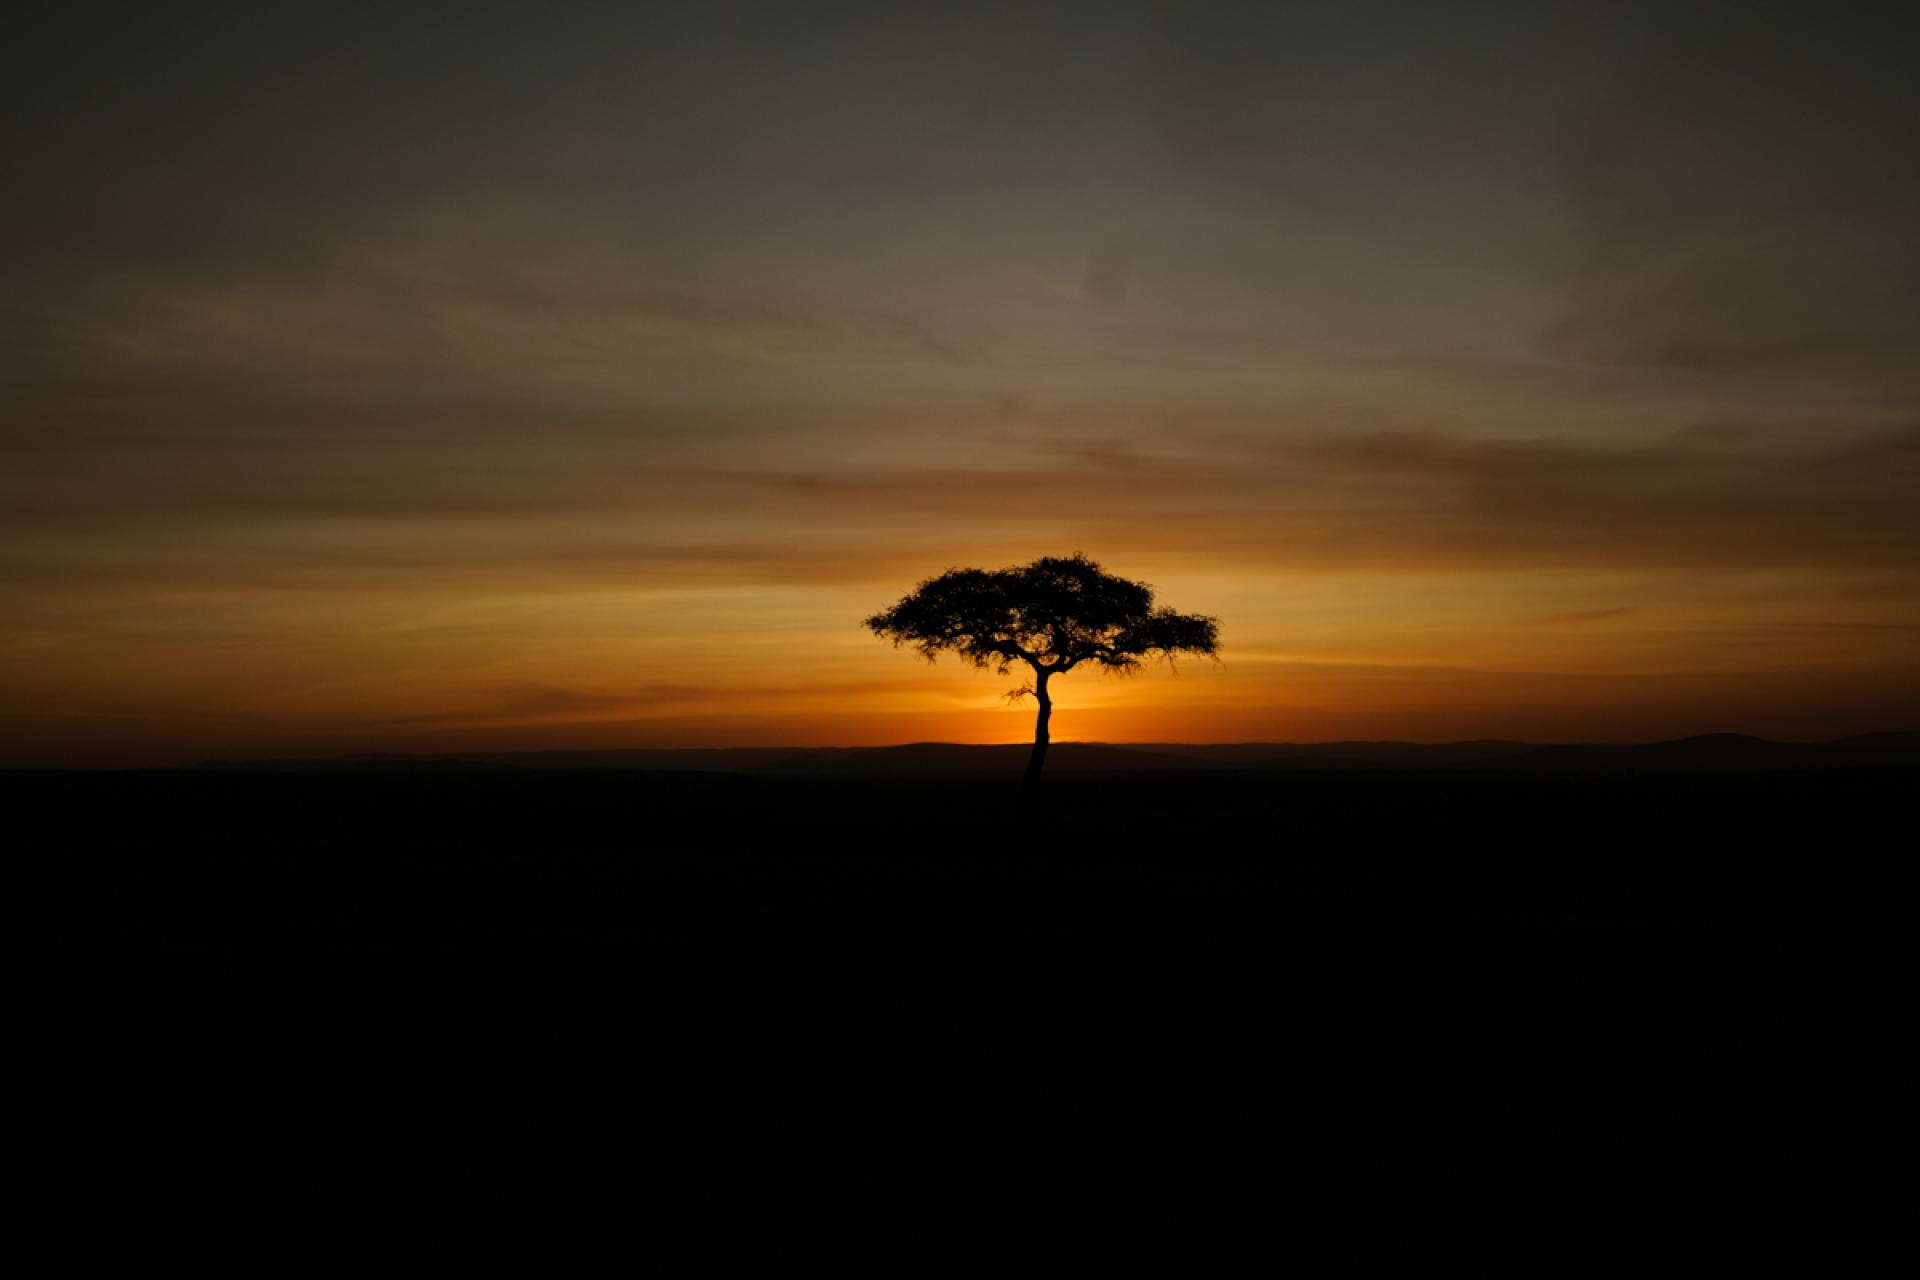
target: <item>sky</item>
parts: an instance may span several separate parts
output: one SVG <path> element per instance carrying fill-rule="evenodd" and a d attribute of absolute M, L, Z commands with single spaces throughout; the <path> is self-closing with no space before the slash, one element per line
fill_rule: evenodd
<path fill-rule="evenodd" d="M 1222 624 L 1222 658 L 1118 679 L 1077 672 L 1055 686 L 1055 741 L 1644 740 L 1720 730 L 1809 739 L 1920 725 L 1920 183 L 1910 136 L 1920 105 L 1895 7 L 1744 4 L 726 4 L 69 7 L 11 32 L 0 62 L 9 189 L 0 216 L 0 765 L 124 765 L 352 751 L 1024 741 L 1032 723 L 996 676 L 890 649 L 859 622 L 935 572 L 1079 552 Z"/>

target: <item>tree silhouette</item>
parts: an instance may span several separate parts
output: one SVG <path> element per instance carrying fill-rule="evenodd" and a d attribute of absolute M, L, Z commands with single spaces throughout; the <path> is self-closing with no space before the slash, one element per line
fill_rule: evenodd
<path fill-rule="evenodd" d="M 1016 700 L 1032 694 L 1038 705 L 1034 742 L 1021 789 L 1021 814 L 1031 817 L 1049 741 L 1050 679 L 1084 664 L 1124 674 L 1138 670 L 1145 660 L 1188 654 L 1215 656 L 1219 644 L 1217 619 L 1154 607 L 1151 587 L 1106 573 L 1084 554 L 1078 554 L 997 570 L 955 569 L 926 580 L 890 608 L 866 619 L 864 625 L 896 646 L 910 645 L 932 661 L 941 651 L 951 651 L 972 666 L 1007 674 L 1018 661 L 1031 668 L 1033 676 L 1008 695 Z"/>

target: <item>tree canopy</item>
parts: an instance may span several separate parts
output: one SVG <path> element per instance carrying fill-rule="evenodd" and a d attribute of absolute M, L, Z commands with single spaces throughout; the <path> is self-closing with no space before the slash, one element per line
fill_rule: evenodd
<path fill-rule="evenodd" d="M 1219 647 L 1217 619 L 1155 606 L 1150 586 L 1109 574 L 1082 553 L 997 570 L 953 569 L 924 581 L 892 607 L 865 619 L 865 626 L 898 646 L 911 646 L 930 659 L 949 650 L 971 665 L 1005 674 L 1015 662 L 1025 662 L 1044 677 L 1088 664 L 1119 673 L 1135 670 L 1146 660 L 1184 653 L 1213 656 Z"/>

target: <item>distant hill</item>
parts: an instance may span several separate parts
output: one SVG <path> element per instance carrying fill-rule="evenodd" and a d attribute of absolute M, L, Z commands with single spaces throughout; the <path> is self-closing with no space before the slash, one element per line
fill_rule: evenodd
<path fill-rule="evenodd" d="M 1534 744 L 1494 740 L 1480 740 L 1455 743 L 1431 744 L 1380 741 L 1346 741 L 1327 743 L 1129 744 L 1129 748 L 1205 760 L 1242 767 L 1276 768 L 1311 767 L 1425 769 L 1512 756 L 1536 749 Z"/>
<path fill-rule="evenodd" d="M 1546 746 L 1474 763 L 1468 767 L 1487 772 L 1564 774 L 1619 773 L 1670 774 L 1791 771 L 1920 765 L 1920 733 L 1875 733 L 1823 743 L 1782 743 L 1736 734 L 1712 734 L 1649 744 L 1625 746 Z"/>
<path fill-rule="evenodd" d="M 1538 745 L 1492 740 L 1437 744 L 1385 742 L 1181 744 L 1055 743 L 1046 758 L 1049 773 L 1314 772 L 1421 772 L 1565 775 L 1608 774 L 1668 774 L 1920 766 L 1920 732 L 1886 732 L 1821 743 L 1786 743 L 1733 734 L 1704 735 L 1666 742 L 1621 746 Z M 432 755 L 365 754 L 328 758 L 205 762 L 190 769 L 223 772 L 476 773 L 617 771 L 804 774 L 1011 774 L 1023 769 L 1031 747 L 1025 744 L 973 745 L 930 742 L 871 748 L 777 748 L 573 750 Z"/>
<path fill-rule="evenodd" d="M 1032 748 L 1027 744 L 977 745 L 918 743 L 901 746 L 855 750 L 831 755 L 817 754 L 791 758 L 781 767 L 783 772 L 888 773 L 1016 773 L 1025 768 Z M 1129 746 L 1065 742 L 1051 745 L 1046 760 L 1047 772 L 1167 772 L 1216 771 L 1224 766 L 1212 761 Z"/>
<path fill-rule="evenodd" d="M 603 750 L 559 750 L 477 753 L 463 758 L 522 769 L 545 771 L 647 771 L 740 773 L 779 770 L 803 760 L 849 754 L 846 748 L 638 748 Z"/>
<path fill-rule="evenodd" d="M 275 773 L 379 773 L 383 774 L 494 773 L 519 771 L 514 765 L 478 757 L 455 756 L 418 756 L 388 753 L 371 753 L 334 757 L 251 760 L 210 760 L 186 767 L 198 772 Z"/>

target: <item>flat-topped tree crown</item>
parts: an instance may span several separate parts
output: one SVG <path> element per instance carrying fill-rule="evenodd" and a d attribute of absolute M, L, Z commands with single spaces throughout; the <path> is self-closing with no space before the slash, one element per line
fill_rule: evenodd
<path fill-rule="evenodd" d="M 1039 705 L 1034 745 L 1023 790 L 1023 809 L 1029 812 L 1047 745 L 1051 702 L 1048 680 L 1084 664 L 1110 671 L 1131 672 L 1148 660 L 1187 654 L 1215 656 L 1218 648 L 1218 622 L 1213 617 L 1156 607 L 1150 586 L 1111 575 L 1081 553 L 998 570 L 955 569 L 926 580 L 890 608 L 865 619 L 865 626 L 898 646 L 912 646 L 931 661 L 943 650 L 974 666 L 1006 673 L 1018 662 L 1031 667 L 1035 678 L 1011 696 L 1034 695 Z"/>
<path fill-rule="evenodd" d="M 1080 554 L 1048 558 L 1001 570 L 956 569 L 927 580 L 891 608 L 867 618 L 865 626 L 899 646 L 912 646 L 930 659 L 948 650 L 972 665 L 1005 673 L 1018 661 L 1040 672 L 1064 672 L 1086 662 L 1111 670 L 1136 670 L 1144 659 L 1189 654 L 1214 656 L 1219 642 L 1215 618 L 1154 607 L 1151 587 L 1106 573 L 1096 562 Z"/>

